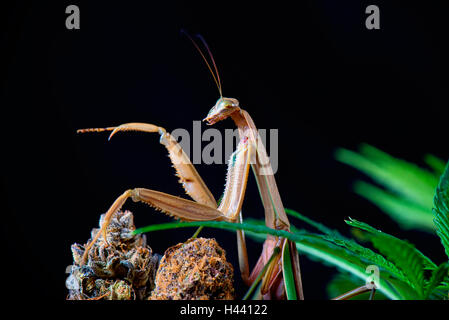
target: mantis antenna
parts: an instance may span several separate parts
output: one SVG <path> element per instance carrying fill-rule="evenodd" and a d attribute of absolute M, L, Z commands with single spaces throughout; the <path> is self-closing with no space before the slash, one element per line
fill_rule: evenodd
<path fill-rule="evenodd" d="M 214 72 L 211 67 L 205 56 L 200 48 L 190 35 L 183 29 L 182 28 L 181 33 L 183 33 L 188 37 L 200 54 L 205 62 L 208 68 L 211 73 L 219 91 L 220 95 L 220 97 L 223 97 L 222 92 L 221 82 L 216 64 L 212 54 L 205 40 L 201 35 L 197 34 L 196 37 L 198 37 L 206 48 L 211 59 L 212 63 L 214 67 L 215 73 Z"/>

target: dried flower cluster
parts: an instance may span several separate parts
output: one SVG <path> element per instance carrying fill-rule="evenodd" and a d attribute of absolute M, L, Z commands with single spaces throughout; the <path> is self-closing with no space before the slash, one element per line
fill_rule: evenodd
<path fill-rule="evenodd" d="M 155 287 L 149 299 L 160 300 L 229 300 L 234 298 L 233 277 L 233 268 L 231 264 L 226 261 L 225 252 L 217 243 L 214 239 L 196 238 L 198 239 L 191 239 L 184 243 L 181 243 L 167 249 L 164 256 L 161 260 L 157 273 L 155 283 Z"/>
<path fill-rule="evenodd" d="M 142 300 L 148 298 L 154 286 L 154 280 L 159 258 L 146 243 L 146 237 L 142 235 L 132 235 L 131 232 L 135 229 L 132 212 L 128 211 L 119 211 L 112 217 L 111 222 L 107 229 L 107 244 L 101 236 L 89 252 L 88 261 L 83 265 L 82 258 L 86 245 L 73 244 L 71 248 L 74 262 L 67 284 L 69 291 L 68 299 L 73 300 L 96 299 L 125 300 Z M 92 229 L 91 240 L 95 236 L 99 229 Z M 100 227 L 103 222 L 104 214 L 100 219 Z"/>

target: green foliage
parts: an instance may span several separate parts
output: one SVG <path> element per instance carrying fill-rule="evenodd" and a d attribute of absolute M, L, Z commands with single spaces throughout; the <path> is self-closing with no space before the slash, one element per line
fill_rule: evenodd
<path fill-rule="evenodd" d="M 277 230 L 269 228 L 259 223 L 255 224 L 246 222 L 244 223 L 234 223 L 223 221 L 196 221 L 192 222 L 174 222 L 152 225 L 136 229 L 131 234 L 141 234 L 141 233 L 174 229 L 178 228 L 197 227 L 203 226 L 207 227 L 211 227 L 220 229 L 234 231 L 239 230 L 243 230 L 259 234 L 272 234 L 270 235 L 286 238 L 293 241 L 300 241 L 303 235 L 290 233 L 286 231 L 282 230 Z"/>
<path fill-rule="evenodd" d="M 345 288 L 363 285 L 371 274 L 367 273 L 367 267 L 375 265 L 379 268 L 380 276 L 377 284 L 380 298 L 385 297 L 391 299 L 447 299 L 449 288 L 449 261 L 443 263 L 438 266 L 412 244 L 375 228 L 366 223 L 349 218 L 346 223 L 358 231 L 357 239 L 369 242 L 370 247 L 363 245 L 355 240 L 344 236 L 340 233 L 293 210 L 286 209 L 287 214 L 312 227 L 315 232 L 296 228 L 292 223 L 290 232 L 270 228 L 265 225 L 263 220 L 246 219 L 244 223 L 233 223 L 220 221 L 175 222 L 149 226 L 135 230 L 134 234 L 146 232 L 188 227 L 209 227 L 232 231 L 244 230 L 246 235 L 258 241 L 264 241 L 267 235 L 282 237 L 294 242 L 300 253 L 329 266 L 336 267 L 341 273 L 334 278 L 329 285 L 328 291 L 336 296 L 341 294 Z M 390 214 L 400 221 L 400 216 L 411 215 L 405 220 L 401 220 L 403 224 L 410 226 L 418 224 L 420 228 L 431 229 L 428 222 L 429 214 L 427 207 L 429 190 L 436 187 L 433 212 L 436 231 L 449 258 L 449 163 L 445 168 L 440 159 L 428 155 L 425 160 L 434 172 L 423 170 L 412 164 L 395 159 L 372 147 L 364 145 L 360 154 L 341 149 L 337 158 L 360 169 L 385 186 L 389 192 L 366 183 L 359 183 L 357 189 L 361 194 L 368 195 L 372 201 L 391 210 Z M 287 296 L 294 299 L 295 294 L 291 261 L 284 256 L 284 276 L 287 286 Z M 435 181 L 435 175 L 442 173 L 438 185 Z M 282 254 L 288 256 L 288 249 Z"/>
<path fill-rule="evenodd" d="M 284 280 L 286 291 L 286 295 L 288 300 L 297 300 L 297 295 L 294 277 L 294 273 L 291 261 L 289 246 L 287 242 L 285 246 L 284 244 L 284 249 L 282 253 L 283 268 Z"/>
<path fill-rule="evenodd" d="M 286 212 L 290 215 L 297 218 L 322 231 L 325 235 L 321 237 L 325 240 L 338 246 L 345 249 L 351 253 L 370 262 L 370 263 L 378 266 L 389 272 L 396 277 L 401 280 L 406 281 L 406 278 L 400 269 L 397 268 L 394 264 L 387 260 L 381 255 L 376 253 L 372 250 L 363 246 L 351 239 L 342 236 L 338 231 L 329 229 L 321 224 L 312 220 L 301 215 L 297 212 L 290 209 L 286 209 Z"/>
<path fill-rule="evenodd" d="M 353 226 L 363 230 L 370 235 L 370 240 L 379 248 L 379 253 L 365 247 L 351 239 L 345 238 L 336 231 L 323 226 L 319 223 L 307 218 L 302 220 L 315 228 L 318 227 L 327 233 L 314 233 L 294 228 L 289 232 L 269 228 L 265 226 L 263 221 L 247 219 L 244 223 L 235 223 L 212 221 L 190 222 L 176 222 L 154 225 L 138 229 L 133 233 L 139 233 L 177 228 L 205 226 L 234 231 L 240 229 L 244 230 L 248 236 L 258 240 L 264 240 L 267 234 L 286 238 L 296 243 L 299 252 L 306 254 L 312 258 L 351 274 L 365 282 L 367 278 L 366 268 L 371 265 L 378 265 L 381 275 L 379 281 L 379 291 L 391 299 L 421 299 L 425 296 L 424 292 L 425 288 L 436 288 L 441 287 L 440 276 L 435 276 L 434 284 L 428 286 L 428 282 L 424 277 L 424 267 L 433 267 L 434 265 L 431 261 L 411 245 L 404 241 L 379 231 L 364 223 L 354 220 L 347 222 Z M 387 250 L 386 240 L 393 241 L 401 248 L 397 250 Z M 427 289 L 426 294 L 430 296 L 427 292 L 432 289 Z M 385 251 L 385 256 L 380 253 Z M 304 217 L 298 214 L 297 217 Z"/>
<path fill-rule="evenodd" d="M 447 256 L 449 257 L 449 161 L 444 172 L 440 179 L 435 195 L 434 200 L 434 222 L 437 228 L 437 234 L 440 238 L 443 246 L 445 250 Z"/>
<path fill-rule="evenodd" d="M 291 209 L 285 208 L 286 213 L 291 216 L 296 218 L 297 219 L 302 221 L 313 227 L 324 234 L 331 235 L 333 235 L 340 238 L 343 238 L 339 232 L 335 230 L 333 230 L 320 223 L 313 220 L 303 215 L 296 211 Z"/>
<path fill-rule="evenodd" d="M 352 219 L 345 222 L 349 225 L 367 232 L 367 237 L 379 251 L 383 255 L 396 266 L 400 269 L 405 277 L 406 282 L 416 291 L 419 298 L 424 298 L 424 268 L 434 269 L 436 266 L 430 259 L 425 256 L 411 244 L 374 228 L 365 223 Z"/>
<path fill-rule="evenodd" d="M 426 154 L 428 155 L 425 155 L 424 160 L 429 167 L 434 171 L 435 175 L 440 176 L 442 175 L 445 170 L 446 163 L 442 160 L 430 154 Z"/>
<path fill-rule="evenodd" d="M 435 269 L 432 274 L 430 279 L 427 284 L 425 288 L 425 291 L 424 298 L 429 299 L 433 293 L 434 294 L 438 291 L 438 287 L 444 288 L 447 294 L 449 287 L 447 284 L 443 284 L 443 281 L 447 278 L 449 269 L 449 262 L 444 262 Z"/>
<path fill-rule="evenodd" d="M 363 172 L 384 188 L 379 187 L 365 182 L 355 182 L 354 187 L 355 192 L 373 203 L 399 223 L 404 229 L 418 229 L 429 232 L 433 232 L 434 228 L 432 211 L 434 191 L 444 167 L 444 162 L 435 156 L 427 155 L 424 160 L 433 171 L 421 168 L 414 164 L 391 156 L 367 144 L 362 144 L 358 153 L 344 149 L 338 149 L 335 154 L 336 159 Z"/>

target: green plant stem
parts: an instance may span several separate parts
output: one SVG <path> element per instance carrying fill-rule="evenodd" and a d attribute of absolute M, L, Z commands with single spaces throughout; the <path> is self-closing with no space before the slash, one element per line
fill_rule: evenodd
<path fill-rule="evenodd" d="M 197 238 L 198 235 L 204 227 L 205 226 L 200 226 L 196 231 L 191 238 L 193 239 Z"/>

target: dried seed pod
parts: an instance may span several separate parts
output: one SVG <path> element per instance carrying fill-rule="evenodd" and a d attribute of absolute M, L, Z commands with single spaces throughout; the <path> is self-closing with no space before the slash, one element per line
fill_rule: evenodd
<path fill-rule="evenodd" d="M 149 299 L 154 300 L 229 300 L 234 298 L 233 275 L 233 268 L 231 264 L 226 261 L 225 252 L 217 243 L 214 239 L 197 238 L 188 240 L 187 242 L 178 244 L 166 250 L 165 254 L 161 260 L 156 276 L 155 284 L 156 286 Z"/>
<path fill-rule="evenodd" d="M 66 283 L 70 284 L 68 299 L 72 300 L 89 299 L 146 299 L 154 287 L 154 280 L 160 256 L 153 254 L 150 247 L 146 245 L 146 235 L 132 235 L 131 232 L 135 229 L 132 212 L 128 211 L 119 211 L 112 217 L 111 222 L 107 229 L 107 243 L 101 235 L 89 252 L 87 264 L 82 265 L 82 258 L 86 245 L 73 244 L 71 247 L 74 264 L 71 269 L 71 273 Z M 99 229 L 93 229 L 91 233 L 91 239 L 94 238 Z M 100 228 L 104 219 L 103 214 L 100 219 Z"/>

